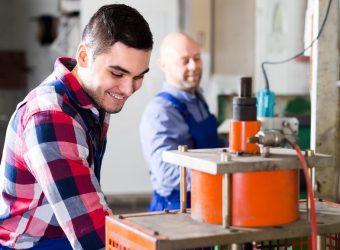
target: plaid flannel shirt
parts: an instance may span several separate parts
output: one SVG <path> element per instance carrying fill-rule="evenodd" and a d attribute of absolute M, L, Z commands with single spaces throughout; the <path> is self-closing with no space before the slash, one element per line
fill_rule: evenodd
<path fill-rule="evenodd" d="M 54 71 L 44 82 L 28 94 L 24 101 L 18 104 L 17 108 L 10 121 L 7 130 L 0 170 L 0 244 L 6 246 L 17 249 L 24 249 L 32 247 L 41 240 L 66 236 L 74 249 L 99 249 L 105 247 L 105 216 L 112 213 L 106 203 L 98 180 L 102 154 L 105 149 L 106 136 L 108 128 L 109 114 L 105 113 L 101 115 L 70 71 L 76 64 L 74 59 L 64 57 L 57 59 Z M 50 82 L 61 81 L 65 91 L 59 90 Z M 81 112 L 86 113 L 86 117 L 80 115 Z M 94 128 L 92 132 L 88 128 Z"/>

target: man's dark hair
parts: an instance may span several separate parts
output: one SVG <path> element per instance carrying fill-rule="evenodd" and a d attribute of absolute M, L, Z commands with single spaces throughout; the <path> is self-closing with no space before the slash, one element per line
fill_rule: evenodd
<path fill-rule="evenodd" d="M 120 42 L 131 48 L 146 50 L 147 51 L 152 49 L 153 43 L 153 39 L 151 31 L 148 24 L 142 15 L 135 9 L 129 6 L 122 4 L 112 4 L 103 6 L 93 15 L 83 31 L 82 40 L 84 42 L 93 49 L 93 56 L 99 55 L 106 52 L 109 48 L 117 42 Z"/>

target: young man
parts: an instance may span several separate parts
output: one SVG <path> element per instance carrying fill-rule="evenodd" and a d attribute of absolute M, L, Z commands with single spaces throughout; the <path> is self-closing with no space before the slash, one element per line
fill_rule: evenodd
<path fill-rule="evenodd" d="M 199 46 L 192 38 L 185 34 L 181 33 L 169 33 L 161 43 L 159 65 L 165 76 L 165 82 L 162 90 L 148 105 L 142 117 L 140 128 L 140 136 L 145 158 L 149 167 L 149 172 L 154 193 L 149 209 L 149 211 L 158 211 L 166 209 L 178 209 L 180 206 L 180 196 L 179 189 L 180 175 L 179 167 L 162 161 L 162 152 L 166 150 L 177 150 L 178 145 L 188 145 L 188 149 L 201 148 L 209 148 L 226 146 L 226 142 L 219 138 L 217 134 L 217 125 L 215 117 L 210 113 L 207 105 L 199 89 L 199 85 L 202 73 L 202 63 Z M 190 205 L 190 171 L 187 176 L 188 204 L 188 208 Z"/>
<path fill-rule="evenodd" d="M 8 125 L 0 173 L 0 249 L 100 249 L 105 247 L 105 216 L 111 213 L 106 203 L 99 184 L 101 163 L 105 147 L 110 114 L 119 112 L 128 98 L 141 87 L 144 75 L 149 69 L 149 61 L 153 44 L 152 35 L 147 22 L 134 8 L 121 4 L 112 4 L 100 8 L 93 16 L 83 31 L 82 40 L 78 48 L 75 59 L 63 57 L 56 60 L 54 72 L 44 82 L 28 94 L 24 101 L 19 104 Z"/>

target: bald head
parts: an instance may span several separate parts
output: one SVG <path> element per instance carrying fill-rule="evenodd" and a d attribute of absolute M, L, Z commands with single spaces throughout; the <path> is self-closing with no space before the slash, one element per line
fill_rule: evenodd
<path fill-rule="evenodd" d="M 164 72 L 166 80 L 168 83 L 176 87 L 185 91 L 194 93 L 198 86 L 201 78 L 202 72 L 202 64 L 199 45 L 189 36 L 183 33 L 176 32 L 168 34 L 163 40 L 160 47 L 160 53 L 159 64 L 162 71 Z"/>
<path fill-rule="evenodd" d="M 172 32 L 174 33 L 170 33 L 166 36 L 164 38 L 162 41 L 160 48 L 160 54 L 161 58 L 166 56 L 170 53 L 176 52 L 177 51 L 178 53 L 188 47 L 196 47 L 197 51 L 199 51 L 200 50 L 198 44 L 189 36 L 183 33 L 177 32 Z"/>

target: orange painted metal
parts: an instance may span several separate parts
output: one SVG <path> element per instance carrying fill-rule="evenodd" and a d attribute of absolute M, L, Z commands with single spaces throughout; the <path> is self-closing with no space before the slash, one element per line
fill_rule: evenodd
<path fill-rule="evenodd" d="M 236 152 L 242 152 L 250 154 L 255 154 L 259 153 L 259 148 L 257 144 L 253 143 L 247 143 L 247 139 L 252 136 L 255 136 L 257 132 L 259 132 L 261 125 L 262 124 L 258 121 L 231 121 L 230 123 L 229 134 L 229 150 L 231 153 Z"/>
<path fill-rule="evenodd" d="M 221 224 L 222 220 L 222 175 L 213 175 L 192 169 L 191 172 L 191 212 L 192 218 L 199 221 L 208 223 L 213 224 Z"/>
<path fill-rule="evenodd" d="M 139 228 L 135 226 L 136 228 L 131 229 L 134 225 L 125 220 L 124 223 L 120 223 L 116 220 L 112 220 L 108 215 L 106 218 L 106 224 L 105 228 L 106 236 L 106 250 L 156 250 L 157 248 L 156 238 L 148 236 L 149 232 L 144 232 Z M 127 224 L 128 226 L 123 225 Z"/>
<path fill-rule="evenodd" d="M 279 170 L 275 171 L 271 171 L 247 173 L 238 173 L 232 174 L 231 181 L 231 224 L 234 226 L 245 226 L 249 227 L 264 226 L 269 226 L 289 223 L 295 221 L 299 217 L 298 209 L 299 191 L 298 170 Z M 230 126 L 229 148 L 230 152 L 242 152 L 250 154 L 255 154 L 259 152 L 259 147 L 255 144 L 247 143 L 247 138 L 256 134 L 260 129 L 260 121 L 231 121 Z"/>
<path fill-rule="evenodd" d="M 231 180 L 232 193 L 231 196 L 231 225 L 236 226 L 256 227 L 263 226 L 270 226 L 290 223 L 298 219 L 299 215 L 298 210 L 298 195 L 299 191 L 298 172 L 297 170 L 278 170 L 276 171 L 271 171 L 247 173 L 241 173 L 233 174 Z"/>
<path fill-rule="evenodd" d="M 222 175 L 213 175 L 198 171 L 192 170 L 191 175 L 191 201 L 192 217 L 197 220 L 200 221 L 213 224 L 222 224 Z M 261 123 L 257 121 L 246 122 L 240 121 L 233 121 L 230 125 L 230 134 L 231 138 L 229 143 L 232 148 L 237 150 L 237 152 L 243 151 L 244 152 L 249 152 L 254 154 L 259 152 L 259 147 L 255 144 L 246 143 L 248 137 L 253 136 L 259 131 Z"/>
<path fill-rule="evenodd" d="M 243 173 L 234 173 L 231 177 L 231 225 L 236 226 L 256 227 L 263 226 L 269 226 L 289 223 L 298 219 L 298 195 L 299 191 L 298 170 L 278 170 L 274 171 Z M 192 170 L 191 177 L 191 199 L 192 217 L 196 220 L 214 224 L 222 224 L 222 175 L 212 175 L 198 171 Z M 229 148 L 230 152 L 235 153 L 240 152 L 248 154 L 255 154 L 259 153 L 259 147 L 255 144 L 247 143 L 248 138 L 255 135 L 260 129 L 261 125 L 259 121 L 231 121 L 229 133 Z"/>

